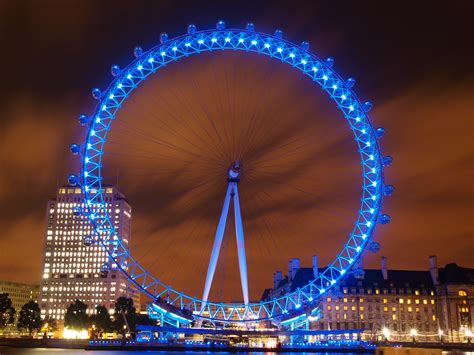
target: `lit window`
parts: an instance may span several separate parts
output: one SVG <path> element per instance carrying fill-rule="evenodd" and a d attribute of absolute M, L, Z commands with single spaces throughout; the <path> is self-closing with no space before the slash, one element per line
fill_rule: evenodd
<path fill-rule="evenodd" d="M 467 297 L 467 292 L 464 290 L 459 290 L 458 292 L 458 296 L 463 297 Z"/>
<path fill-rule="evenodd" d="M 388 312 L 388 307 L 385 306 L 383 309 L 384 309 L 384 312 Z"/>
<path fill-rule="evenodd" d="M 399 299 L 399 303 L 402 304 L 404 303 L 404 299 Z"/>
<path fill-rule="evenodd" d="M 385 298 L 383 300 L 384 305 L 385 304 L 389 301 Z"/>
<path fill-rule="evenodd" d="M 397 319 L 395 314 L 392 314 L 392 319 L 395 320 Z"/>
<path fill-rule="evenodd" d="M 412 308 L 410 305 L 408 308 L 408 312 L 412 312 Z"/>

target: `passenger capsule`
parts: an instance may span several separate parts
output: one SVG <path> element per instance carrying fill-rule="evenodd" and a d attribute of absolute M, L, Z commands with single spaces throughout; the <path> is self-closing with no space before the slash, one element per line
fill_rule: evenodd
<path fill-rule="evenodd" d="M 382 127 L 380 127 L 376 129 L 376 136 L 377 138 L 381 138 L 385 133 L 385 129 Z"/>
<path fill-rule="evenodd" d="M 384 156 L 382 159 L 383 166 L 388 166 L 393 162 L 393 158 L 390 156 Z"/>
<path fill-rule="evenodd" d="M 277 29 L 276 31 L 275 29 L 274 36 L 275 37 L 276 37 L 280 39 L 283 37 L 283 31 L 281 29 Z"/>
<path fill-rule="evenodd" d="M 78 119 L 81 125 L 86 125 L 89 121 L 89 120 L 88 116 L 87 116 L 83 114 L 81 114 Z"/>
<path fill-rule="evenodd" d="M 80 152 L 80 146 L 78 144 L 74 143 L 70 145 L 70 152 L 74 155 L 78 155 Z"/>
<path fill-rule="evenodd" d="M 383 191 L 384 195 L 387 196 L 392 196 L 393 193 L 395 189 L 393 185 L 385 185 Z"/>
<path fill-rule="evenodd" d="M 219 20 L 216 25 L 216 29 L 220 31 L 224 30 L 225 28 L 225 21 L 223 20 Z"/>
<path fill-rule="evenodd" d="M 377 253 L 380 249 L 381 248 L 380 243 L 373 241 L 372 241 L 369 246 L 369 250 L 373 253 Z"/>
<path fill-rule="evenodd" d="M 391 220 L 391 219 L 390 215 L 386 214 L 382 214 L 379 218 L 379 222 L 382 224 L 386 224 L 390 222 Z"/>
<path fill-rule="evenodd" d="M 134 53 L 135 58 L 139 58 L 143 53 L 143 49 L 139 46 L 136 46 L 134 49 L 133 53 Z"/>
<path fill-rule="evenodd" d="M 79 206 L 75 206 L 72 211 L 74 216 L 80 216 L 82 213 L 82 208 Z"/>
<path fill-rule="evenodd" d="M 165 44 L 167 41 L 168 43 L 169 37 L 167 33 L 161 33 L 160 36 L 160 42 L 161 44 Z"/>
<path fill-rule="evenodd" d="M 85 236 L 83 240 L 83 245 L 88 247 L 91 246 L 93 241 L 91 236 L 87 235 L 89 236 Z"/>
<path fill-rule="evenodd" d="M 354 87 L 354 86 L 356 82 L 357 81 L 353 78 L 351 77 L 346 80 L 346 85 L 350 88 Z"/>
<path fill-rule="evenodd" d="M 253 32 L 255 29 L 254 24 L 251 22 L 250 22 L 246 24 L 246 30 L 249 31 Z"/>
<path fill-rule="evenodd" d="M 77 175 L 71 174 L 70 176 L 69 174 L 68 180 L 69 184 L 73 186 L 77 185 L 78 183 L 78 177 Z"/>
<path fill-rule="evenodd" d="M 120 75 L 120 73 L 121 71 L 119 66 L 117 65 L 112 65 L 111 68 L 111 72 L 112 76 L 116 77 L 116 76 Z"/>
<path fill-rule="evenodd" d="M 309 49 L 309 42 L 303 41 L 300 46 L 301 49 L 305 51 L 308 51 Z"/>
<path fill-rule="evenodd" d="M 369 112 L 372 109 L 373 105 L 371 101 L 367 101 L 363 104 L 363 108 L 365 112 Z"/>
<path fill-rule="evenodd" d="M 110 271 L 110 267 L 108 263 L 104 263 L 101 268 L 101 271 L 105 273 L 109 271 Z"/>
<path fill-rule="evenodd" d="M 330 57 L 329 57 L 325 60 L 327 67 L 331 68 L 334 64 L 334 58 Z"/>
<path fill-rule="evenodd" d="M 94 88 L 92 91 L 92 95 L 94 99 L 100 100 L 102 94 L 100 89 L 98 88 Z"/>
<path fill-rule="evenodd" d="M 194 34 L 197 30 L 197 29 L 196 25 L 192 24 L 189 24 L 187 28 L 187 33 L 190 34 Z"/>

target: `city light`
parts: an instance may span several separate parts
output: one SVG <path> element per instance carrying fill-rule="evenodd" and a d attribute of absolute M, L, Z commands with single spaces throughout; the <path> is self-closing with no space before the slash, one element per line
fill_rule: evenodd
<path fill-rule="evenodd" d="M 65 327 L 62 334 L 64 339 L 88 339 L 89 337 L 88 331 L 86 329 L 80 330 L 68 329 L 70 328 Z"/>
<path fill-rule="evenodd" d="M 389 329 L 387 327 L 383 327 L 385 328 L 382 328 L 382 333 L 384 337 L 388 340 L 389 339 L 391 334 Z"/>
<path fill-rule="evenodd" d="M 411 328 L 413 329 L 410 329 L 410 335 L 413 337 L 417 336 L 418 334 L 417 330 L 415 328 Z"/>

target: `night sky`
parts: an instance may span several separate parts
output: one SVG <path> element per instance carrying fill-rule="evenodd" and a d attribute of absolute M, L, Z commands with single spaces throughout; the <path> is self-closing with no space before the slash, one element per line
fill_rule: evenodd
<path fill-rule="evenodd" d="M 440 265 L 454 261 L 463 266 L 474 267 L 474 133 L 471 16 L 474 9 L 468 0 L 445 3 L 417 2 L 341 1 L 287 2 L 217 2 L 133 1 L 0 1 L 0 36 L 2 71 L 0 103 L 0 280 L 36 283 L 40 281 L 46 201 L 54 196 L 56 185 L 65 183 L 69 172 L 78 170 L 77 159 L 69 155 L 68 144 L 80 140 L 84 131 L 75 118 L 81 113 L 91 113 L 95 103 L 90 94 L 91 87 L 105 87 L 110 81 L 111 64 L 127 65 L 137 44 L 146 49 L 157 43 L 160 33 L 165 31 L 172 37 L 184 33 L 189 23 L 195 23 L 199 29 L 213 28 L 219 18 L 225 19 L 228 28 L 243 28 L 248 21 L 254 22 L 257 30 L 269 33 L 281 27 L 284 37 L 297 43 L 307 40 L 318 57 L 334 56 L 336 70 L 344 77 L 355 76 L 358 97 L 375 103 L 370 115 L 375 126 L 384 126 L 387 132 L 382 142 L 383 153 L 394 156 L 394 163 L 386 170 L 386 181 L 396 186 L 396 194 L 385 202 L 383 210 L 394 218 L 388 226 L 378 228 L 375 239 L 383 245 L 380 253 L 367 255 L 366 266 L 377 268 L 381 254 L 388 257 L 389 268 L 427 269 L 429 255 L 438 255 Z M 240 186 L 249 262 L 251 297 L 258 298 L 262 289 L 271 286 L 272 271 L 279 269 L 286 271 L 288 258 L 301 256 L 303 264 L 309 265 L 311 255 L 318 254 L 322 263 L 329 262 L 345 240 L 358 207 L 360 174 L 351 134 L 335 107 L 310 81 L 280 63 L 253 55 L 226 52 L 190 58 L 181 65 L 170 65 L 137 90 L 119 114 L 106 147 L 106 181 L 117 182 L 134 209 L 132 250 L 147 266 L 174 286 L 199 296 L 226 186 L 226 170 L 232 160 L 240 157 L 245 165 Z M 228 263 L 217 268 L 214 296 L 226 299 L 238 297 L 238 283 L 232 218 L 226 232 Z M 142 132 L 182 147 L 180 151 L 147 143 Z M 229 133 L 198 139 L 211 130 L 211 121 L 218 122 L 218 131 Z M 252 116 L 258 118 L 252 127 Z"/>

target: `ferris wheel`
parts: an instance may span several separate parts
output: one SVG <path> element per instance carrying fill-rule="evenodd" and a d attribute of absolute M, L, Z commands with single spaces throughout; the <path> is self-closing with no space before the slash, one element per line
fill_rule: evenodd
<path fill-rule="evenodd" d="M 310 51 L 307 41 L 297 45 L 283 38 L 282 31 L 278 30 L 272 35 L 257 32 L 251 22 L 243 29 L 226 29 L 224 21 L 218 21 L 215 29 L 198 31 L 195 25 L 189 25 L 186 34 L 173 38 L 164 33 L 160 37 L 160 43 L 146 52 L 137 46 L 134 51 L 135 59 L 123 69 L 114 64 L 111 68 L 113 80 L 105 90 L 93 89 L 92 93 L 98 104 L 93 115 L 80 115 L 79 122 L 87 128 L 85 142 L 71 145 L 71 151 L 82 156 L 81 175 L 70 175 L 69 182 L 83 186 L 86 208 L 81 212 L 88 216 L 95 234 L 86 241 L 90 245 L 94 239 L 106 250 L 112 263 L 145 295 L 154 301 L 153 311 L 178 325 L 189 324 L 195 320 L 208 320 L 229 323 L 257 322 L 271 319 L 278 321 L 310 310 L 320 298 L 342 281 L 354 268 L 364 251 L 374 247 L 373 235 L 378 223 L 385 224 L 390 222 L 390 216 L 381 212 L 383 198 L 392 194 L 393 186 L 384 184 L 384 168 L 392 162 L 392 157 L 382 155 L 378 142 L 384 133 L 384 128 L 374 128 L 367 115 L 372 106 L 369 101 L 362 103 L 353 90 L 355 83 L 353 78 L 343 79 L 333 69 L 334 59 L 321 60 Z M 147 129 L 134 127 L 133 119 L 121 124 L 117 119 L 126 101 L 139 100 L 139 96 L 133 96 L 134 91 L 145 84 L 145 79 L 162 72 L 167 67 L 176 67 L 199 54 L 207 61 L 223 52 L 240 52 L 246 56 L 256 55 L 275 61 L 306 78 L 323 92 L 345 118 L 356 145 L 362 178 L 361 195 L 357 197 L 360 202 L 352 219 L 352 227 L 341 249 L 322 271 L 303 286 L 273 298 L 259 301 L 251 301 L 247 257 L 246 220 L 241 208 L 245 201 L 239 193 L 239 186 L 247 177 L 246 172 L 252 170 L 252 163 L 247 164 L 239 144 L 232 144 L 234 154 L 225 154 L 224 145 L 236 139 L 233 133 L 238 125 L 238 121 L 227 136 L 222 134 L 206 109 L 206 119 L 219 139 L 214 148 L 205 135 L 192 142 L 188 139 L 181 139 L 185 144 L 179 146 L 172 140 L 147 138 Z M 172 164 L 190 166 L 194 169 L 210 169 L 217 172 L 221 183 L 228 188 L 220 194 L 220 213 L 216 217 L 217 226 L 206 226 L 214 229 L 210 253 L 206 268 L 202 296 L 197 297 L 175 288 L 154 273 L 135 256 L 128 244 L 123 241 L 106 206 L 107 202 L 103 187 L 104 173 L 107 169 L 107 149 L 112 147 L 133 157 L 134 152 L 127 148 L 128 135 L 136 134 L 140 143 L 136 151 L 146 152 L 151 143 L 163 148 L 162 156 L 145 157 L 152 158 L 159 168 L 160 158 L 170 160 Z M 231 207 L 234 213 L 235 238 L 241 293 L 233 296 L 242 300 L 221 302 L 210 300 L 211 290 L 225 243 L 224 238 Z M 181 160 L 166 156 L 166 150 L 181 150 L 186 158 Z M 113 132 L 121 125 L 125 135 L 112 138 Z M 250 137 L 256 128 L 250 124 L 242 135 Z M 136 166 L 121 167 L 126 171 L 136 171 L 145 165 L 141 163 Z M 179 133 L 160 125 L 160 130 L 171 136 Z M 211 159 L 200 164 L 200 159 L 207 154 L 214 154 Z M 175 176 L 187 175 L 180 168 L 174 167 Z M 192 128 L 193 134 L 199 136 L 198 128 Z M 202 143 L 202 149 L 195 146 L 198 141 Z M 187 249 L 184 241 L 181 250 Z M 174 80 L 163 75 L 164 80 Z M 220 181 L 213 179 L 213 186 Z M 180 115 L 174 120 L 183 120 Z M 157 248 L 166 249 L 163 244 Z"/>

